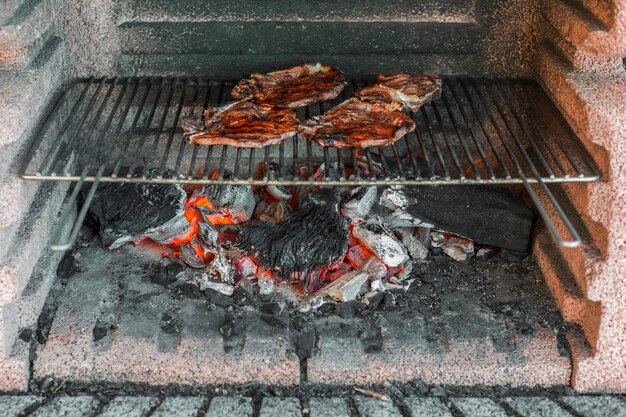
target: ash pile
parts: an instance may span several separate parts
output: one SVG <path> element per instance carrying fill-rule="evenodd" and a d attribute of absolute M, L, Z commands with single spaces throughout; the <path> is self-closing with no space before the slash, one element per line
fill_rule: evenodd
<path fill-rule="evenodd" d="M 314 309 L 329 301 L 341 303 L 357 301 L 367 305 L 385 292 L 406 292 L 415 280 L 414 267 L 434 257 L 446 256 L 459 263 L 483 262 L 497 254 L 507 260 L 521 260 L 527 253 L 534 216 L 532 211 L 508 190 L 485 186 L 349 187 L 211 185 L 200 188 L 184 188 L 179 185 L 121 184 L 105 184 L 99 186 L 91 208 L 102 242 L 111 249 L 130 244 L 162 252 L 162 260 L 153 278 L 155 282 L 173 288 L 179 288 L 191 296 L 216 295 L 233 298 L 238 286 L 262 296 L 279 293 L 297 305 L 300 311 Z M 259 168 L 270 178 L 274 167 L 269 164 Z M 320 176 L 320 168 L 310 175 Z"/>

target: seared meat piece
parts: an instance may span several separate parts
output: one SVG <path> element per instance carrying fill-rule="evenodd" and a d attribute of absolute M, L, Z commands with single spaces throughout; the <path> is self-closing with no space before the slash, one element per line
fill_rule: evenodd
<path fill-rule="evenodd" d="M 305 137 L 313 139 L 322 146 L 349 147 L 356 147 L 365 148 L 373 146 L 384 146 L 392 143 L 415 129 L 415 123 L 406 115 L 398 110 L 401 106 L 398 102 L 386 103 L 365 102 L 355 98 L 350 98 L 322 115 L 313 117 L 300 125 L 300 130 Z"/>
<path fill-rule="evenodd" d="M 303 65 L 284 70 L 263 74 L 256 73 L 252 74 L 250 79 L 245 79 L 239 82 L 233 89 L 231 93 L 233 98 L 243 100 L 251 100 L 280 107 L 296 108 L 323 101 L 331 100 L 337 97 L 347 83 L 342 73 L 330 66 L 323 66 L 319 63 L 315 65 Z"/>
<path fill-rule="evenodd" d="M 226 105 L 222 107 L 214 108 L 205 112 L 205 120 L 201 122 L 193 118 L 187 118 L 182 121 L 182 128 L 190 143 L 205 145 L 226 145 L 240 147 L 262 147 L 278 143 L 293 136 L 297 133 L 297 117 L 291 109 L 278 108 L 265 104 L 258 104 L 245 101 Z"/>
<path fill-rule="evenodd" d="M 362 88 L 356 91 L 355 95 L 365 101 L 378 101 L 387 102 L 396 101 L 402 103 L 404 108 L 415 111 L 424 104 L 432 100 L 437 100 L 440 96 L 442 83 L 440 79 L 426 75 L 411 75 L 402 73 L 388 76 L 380 75 L 379 74 L 376 85 Z"/>

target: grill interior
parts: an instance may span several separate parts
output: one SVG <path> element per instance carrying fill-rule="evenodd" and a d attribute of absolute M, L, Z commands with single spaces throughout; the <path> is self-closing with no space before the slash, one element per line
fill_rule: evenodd
<path fill-rule="evenodd" d="M 471 184 L 523 184 L 558 244 L 570 247 L 578 246 L 582 240 L 547 185 L 551 183 L 595 181 L 599 178 L 598 171 L 549 99 L 534 82 L 517 80 L 445 79 L 442 97 L 409 114 L 417 124 L 416 131 L 390 146 L 356 150 L 352 148 L 325 148 L 299 135 L 280 144 L 257 149 L 246 149 L 219 145 L 211 146 L 189 145 L 183 136 L 180 121 L 187 116 L 200 116 L 207 107 L 230 101 L 231 82 L 197 78 L 133 77 L 76 80 L 53 107 L 36 136 L 20 173 L 24 179 L 75 181 L 76 185 L 63 216 L 66 222 L 72 217 L 71 207 L 78 197 L 85 182 L 92 182 L 92 187 L 76 220 L 69 241 L 51 245 L 52 249 L 65 250 L 72 246 L 99 182 L 214 184 L 349 185 L 448 185 Z M 369 83 L 353 80 L 338 99 L 296 110 L 301 120 L 320 114 L 352 95 L 354 89 Z M 555 210 L 570 236 L 562 237 L 542 205 L 539 193 L 543 193 Z M 265 168 L 268 163 L 277 168 L 271 171 Z M 53 133 L 52 125 L 61 126 Z"/>

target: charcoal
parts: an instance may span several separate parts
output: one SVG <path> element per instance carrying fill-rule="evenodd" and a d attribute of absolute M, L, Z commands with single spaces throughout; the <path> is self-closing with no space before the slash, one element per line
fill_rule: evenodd
<path fill-rule="evenodd" d="M 529 254 L 527 250 L 522 251 L 518 251 L 506 249 L 504 249 L 500 252 L 500 256 L 505 260 L 511 262 L 518 262 L 524 259 Z"/>
<path fill-rule="evenodd" d="M 259 294 L 262 295 L 268 295 L 272 293 L 274 291 L 275 287 L 275 282 L 273 278 L 266 274 L 261 274 L 258 279 L 257 284 L 259 288 Z"/>
<path fill-rule="evenodd" d="M 179 259 L 187 265 L 195 269 L 200 269 L 206 266 L 204 259 L 200 257 L 198 253 L 195 250 L 192 245 L 186 244 L 179 245 L 180 254 Z"/>
<path fill-rule="evenodd" d="M 183 266 L 179 263 L 169 263 L 166 265 L 159 265 L 157 269 L 152 278 L 152 282 L 165 286 L 174 283 L 177 279 L 177 275 L 183 270 Z"/>
<path fill-rule="evenodd" d="M 217 247 L 218 243 L 218 237 L 219 239 L 218 233 L 214 226 L 208 222 L 198 222 L 199 231 L 198 235 L 205 247 L 211 248 Z"/>
<path fill-rule="evenodd" d="M 353 222 L 364 219 L 369 213 L 372 208 L 377 201 L 377 186 L 362 186 L 352 190 L 350 197 L 341 207 L 341 212 L 343 215 L 351 218 Z"/>
<path fill-rule="evenodd" d="M 235 270 L 231 261 L 226 255 L 225 253 L 220 251 L 216 255 L 209 267 L 211 275 L 225 283 L 234 284 L 235 276 Z"/>
<path fill-rule="evenodd" d="M 339 316 L 343 318 L 347 318 L 355 316 L 363 310 L 363 305 L 359 301 L 355 300 L 351 300 L 346 302 L 337 304 L 335 309 L 335 313 Z"/>
<path fill-rule="evenodd" d="M 213 206 L 217 212 L 240 223 L 251 219 L 256 203 L 254 193 L 250 185 L 212 185 L 206 187 L 200 191 Z"/>
<path fill-rule="evenodd" d="M 352 230 L 353 236 L 357 239 L 368 249 L 372 252 L 387 265 L 393 267 L 400 265 L 409 259 L 405 247 L 375 219 L 370 219 L 366 221 L 358 224 Z"/>
<path fill-rule="evenodd" d="M 240 229 L 240 238 L 238 244 L 240 248 L 251 251 L 258 258 L 265 269 L 272 271 L 285 280 L 292 280 L 294 276 L 305 277 L 305 286 L 309 287 L 315 275 L 323 268 L 340 259 L 347 252 L 348 230 L 348 220 L 340 215 L 338 209 L 338 199 L 335 193 L 324 188 L 311 193 L 304 198 L 301 209 L 286 221 L 280 224 L 265 222 L 242 225 Z"/>
<path fill-rule="evenodd" d="M 464 185 L 465 186 L 390 187 L 384 190 L 381 197 L 381 203 L 391 209 L 408 215 L 423 222 L 434 224 L 436 228 L 463 236 L 481 244 L 486 244 L 523 252 L 528 248 L 533 218 L 533 211 L 517 199 L 508 190 L 496 187 Z"/>
<path fill-rule="evenodd" d="M 499 248 L 497 248 L 493 246 L 483 246 L 478 249 L 476 253 L 476 258 L 480 260 L 487 260 L 491 258 L 496 255 L 499 251 Z"/>
<path fill-rule="evenodd" d="M 470 240 L 457 237 L 450 237 L 443 246 L 442 249 L 445 254 L 456 260 L 460 262 L 467 260 L 474 255 L 474 243 Z"/>
<path fill-rule="evenodd" d="M 163 244 L 169 243 L 167 239 L 182 235 L 189 230 L 190 224 L 184 216 L 184 204 L 187 197 L 185 192 L 179 185 L 171 184 L 116 184 L 108 183 L 99 185 L 93 199 L 90 209 L 91 213 L 99 223 L 99 229 L 103 244 L 113 249 L 119 247 L 125 243 L 144 237 L 149 237 Z"/>
<path fill-rule="evenodd" d="M 396 233 L 400 238 L 402 242 L 406 248 L 410 256 L 414 259 L 418 259 L 422 260 L 426 258 L 428 254 L 428 247 L 423 244 L 420 240 L 415 234 L 412 229 L 408 228 L 400 228 L 395 230 Z"/>
<path fill-rule="evenodd" d="M 384 264 L 376 258 L 372 257 L 365 263 L 361 269 L 349 272 L 327 285 L 316 293 L 321 296 L 327 296 L 338 302 L 344 302 L 354 300 L 360 295 L 363 288 L 368 280 L 375 280 L 383 278 L 386 274 L 387 270 Z"/>

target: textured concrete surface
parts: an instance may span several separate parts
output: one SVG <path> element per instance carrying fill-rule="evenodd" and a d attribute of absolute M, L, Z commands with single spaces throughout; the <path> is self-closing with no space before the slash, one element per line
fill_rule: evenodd
<path fill-rule="evenodd" d="M 39 347 L 34 367 L 35 377 L 42 379 L 49 376 L 87 382 L 118 382 L 129 381 L 161 385 L 176 383 L 201 385 L 230 383 L 235 384 L 258 383 L 284 385 L 295 385 L 300 381 L 299 359 L 289 351 L 288 329 L 273 327 L 254 316 L 242 322 L 248 323 L 244 333 L 232 340 L 223 337 L 220 328 L 225 321 L 226 311 L 224 307 L 214 305 L 210 311 L 208 300 L 184 298 L 180 300 L 162 286 L 141 280 L 148 264 L 161 255 L 150 256 L 128 247 L 114 252 L 104 249 L 90 252 L 90 256 L 77 259 L 82 270 L 71 278 L 61 298 L 48 341 Z M 163 330 L 161 316 L 170 312 L 181 324 L 173 333 Z M 98 324 L 112 329 L 100 340 L 94 342 L 93 329 Z"/>
<path fill-rule="evenodd" d="M 451 401 L 455 408 L 459 410 L 461 414 L 467 417 L 479 417 L 483 416 L 498 417 L 507 417 L 507 414 L 504 409 L 491 399 L 487 398 L 453 398 Z"/>
<path fill-rule="evenodd" d="M 37 396 L 29 395 L 24 396 L 16 396 L 12 397 L 8 396 L 0 396 L 0 411 L 4 417 L 16 417 L 23 411 L 32 407 L 35 407 L 43 402 L 43 398 Z"/>
<path fill-rule="evenodd" d="M 300 401 L 296 398 L 277 398 L 265 397 L 262 402 L 261 409 L 259 416 L 262 417 L 271 417 L 280 415 L 286 417 L 302 417 Z"/>
<path fill-rule="evenodd" d="M 103 407 L 99 407 L 99 400 L 89 396 L 58 396 L 47 399 L 31 396 L 0 396 L 0 410 L 2 416 L 99 417 L 112 415 L 108 410 L 119 410 L 118 417 L 172 416 L 235 417 L 257 415 L 264 417 L 300 417 L 307 414 L 313 417 L 396 417 L 400 416 L 415 417 L 509 417 L 590 417 L 603 416 L 622 417 L 626 416 L 624 397 L 599 397 L 584 396 L 568 397 L 514 397 L 499 399 L 468 397 L 452 397 L 441 400 L 433 397 L 415 397 L 401 398 L 399 404 L 362 397 L 348 398 L 308 398 L 308 407 L 302 406 L 298 398 L 264 396 L 256 406 L 249 397 L 215 397 L 209 400 L 199 396 L 186 397 L 167 396 L 159 403 L 156 397 L 138 397 L 128 396 L 114 397 Z M 354 403 L 354 409 L 348 413 L 346 406 L 346 401 Z M 145 410 L 148 402 L 155 405 L 151 409 Z M 404 407 L 406 414 L 399 413 L 400 407 Z"/>
<path fill-rule="evenodd" d="M 399 410 L 392 402 L 386 401 L 382 401 L 371 398 L 355 397 L 355 404 L 359 414 L 364 417 L 400 417 L 402 416 Z"/>
<path fill-rule="evenodd" d="M 576 412 L 584 416 L 591 417 L 614 416 L 626 416 L 626 403 L 622 397 L 621 401 L 619 398 L 608 396 L 582 396 L 578 397 L 563 397 L 559 400 L 570 407 Z"/>
<path fill-rule="evenodd" d="M 404 401 L 411 417 L 424 417 L 428 416 L 433 417 L 453 417 L 448 407 L 438 398 L 409 398 Z"/>
<path fill-rule="evenodd" d="M 34 417 L 82 417 L 94 414 L 100 402 L 91 396 L 77 396 L 75 397 L 58 397 L 51 400 L 34 411 L 31 415 Z"/>
<path fill-rule="evenodd" d="M 125 397 L 121 396 L 113 399 L 104 407 L 99 415 L 102 417 L 142 417 L 146 415 L 154 408 L 158 405 L 157 399 L 152 397 L 144 396 L 131 396 Z"/>
<path fill-rule="evenodd" d="M 584 52 L 599 56 L 607 56 L 624 57 L 626 53 L 626 4 L 620 0 L 612 0 L 600 2 L 588 0 L 581 5 L 561 0 L 545 0 L 544 5 L 544 14 L 550 23 L 556 27 L 568 41 Z"/>
<path fill-rule="evenodd" d="M 175 415 L 179 417 L 194 417 L 198 415 L 198 411 L 206 401 L 206 399 L 201 397 L 167 397 L 151 415 L 155 417 L 167 417 Z"/>
<path fill-rule="evenodd" d="M 178 21 L 183 22 L 196 21 L 228 21 L 232 22 L 253 21 L 348 21 L 364 21 L 368 22 L 383 21 L 428 22 L 438 21 L 445 22 L 454 22 L 471 20 L 475 12 L 475 2 L 460 0 L 430 0 L 417 2 L 401 1 L 389 4 L 376 1 L 349 0 L 340 2 L 322 1 L 313 3 L 302 0 L 279 4 L 253 2 L 242 0 L 233 2 L 190 0 L 148 0 L 124 0 L 117 3 L 117 22 L 122 23 L 130 21 L 147 22 Z"/>
<path fill-rule="evenodd" d="M 244 397 L 217 397 L 212 399 L 208 410 L 205 417 L 220 417 L 224 416 L 235 417 L 252 417 L 253 413 L 252 399 Z"/>
<path fill-rule="evenodd" d="M 341 398 L 326 398 L 322 399 L 318 398 L 311 398 L 308 403 L 309 413 L 310 417 L 349 417 L 350 413 L 345 400 Z"/>
<path fill-rule="evenodd" d="M 509 398 L 504 401 L 511 406 L 515 411 L 523 415 L 531 415 L 541 417 L 568 417 L 570 414 L 553 401 L 547 398 L 532 397 L 528 398 Z"/>

